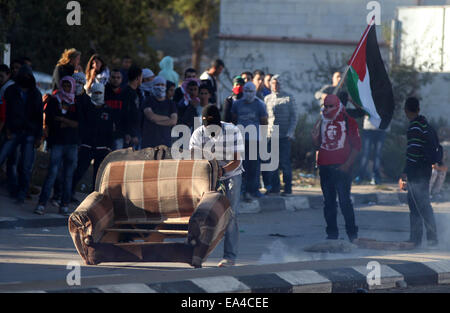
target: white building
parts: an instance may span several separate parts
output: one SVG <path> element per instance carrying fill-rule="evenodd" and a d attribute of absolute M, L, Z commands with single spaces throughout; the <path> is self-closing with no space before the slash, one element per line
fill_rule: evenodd
<path fill-rule="evenodd" d="M 227 69 L 221 78 L 222 84 L 220 96 L 223 100 L 230 92 L 232 77 L 248 70 L 262 69 L 267 73 L 281 74 L 287 83 L 284 88 L 295 96 L 301 112 L 304 103 L 311 104 L 314 100 L 313 92 L 326 83 L 326 79 L 315 76 L 319 64 L 329 64 L 344 69 L 362 34 L 367 25 L 367 17 L 373 10 L 373 6 L 368 6 L 371 1 L 353 0 L 222 0 L 220 18 L 220 38 L 219 56 L 224 60 Z M 386 65 L 389 61 L 389 50 L 385 42 L 383 29 L 392 27 L 392 20 L 396 19 L 398 7 L 417 7 L 417 5 L 443 5 L 450 1 L 444 0 L 378 0 L 381 16 L 381 25 L 376 27 L 378 39 Z M 400 10 L 398 18 L 404 21 L 403 30 L 409 26 L 405 19 L 407 14 Z M 450 11 L 447 11 L 446 19 L 450 19 Z M 435 13 L 430 11 L 429 16 L 433 17 Z M 401 58 L 405 59 L 407 54 L 402 54 Z M 443 97 L 449 98 L 447 92 Z M 421 21 L 416 19 L 413 24 Z"/>

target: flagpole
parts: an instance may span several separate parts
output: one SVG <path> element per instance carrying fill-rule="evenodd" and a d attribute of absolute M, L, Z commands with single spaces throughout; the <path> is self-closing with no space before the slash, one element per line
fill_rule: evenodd
<path fill-rule="evenodd" d="M 336 87 L 333 92 L 334 95 L 337 95 L 338 92 L 341 88 L 351 66 L 357 54 L 358 53 L 362 43 L 367 35 L 370 28 L 373 24 L 375 20 L 375 14 L 372 18 L 371 22 L 366 29 L 357 47 L 357 48 L 352 56 L 352 57 L 343 74 L 339 83 Z"/>

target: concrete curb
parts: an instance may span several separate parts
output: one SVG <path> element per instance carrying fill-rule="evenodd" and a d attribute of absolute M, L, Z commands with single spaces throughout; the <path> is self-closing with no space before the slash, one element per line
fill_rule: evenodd
<path fill-rule="evenodd" d="M 378 285 L 369 285 L 371 269 L 364 266 L 356 266 L 332 269 L 306 270 L 275 272 L 244 276 L 217 276 L 202 278 L 198 278 L 181 281 L 157 283 L 105 285 L 87 288 L 76 288 L 60 290 L 33 290 L 28 292 L 43 293 L 354 293 L 361 289 L 368 290 L 375 290 L 392 289 L 403 285 L 412 286 L 450 284 L 450 260 L 421 263 L 413 262 L 398 264 L 380 265 L 380 280 Z"/>
<path fill-rule="evenodd" d="M 250 202 L 241 201 L 239 211 L 240 214 L 251 214 L 270 211 L 280 211 L 284 210 L 293 211 L 298 211 L 310 209 L 323 209 L 323 195 L 294 195 L 289 197 L 277 196 L 266 196 Z M 407 203 L 406 193 L 368 193 L 366 194 L 352 194 L 351 198 L 355 205 L 372 205 L 376 204 L 383 205 L 398 205 L 403 203 Z"/>

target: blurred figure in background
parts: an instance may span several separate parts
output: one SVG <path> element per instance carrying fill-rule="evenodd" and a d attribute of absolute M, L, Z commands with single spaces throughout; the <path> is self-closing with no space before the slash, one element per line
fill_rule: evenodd
<path fill-rule="evenodd" d="M 7 158 L 14 154 L 19 146 L 21 155 L 18 170 L 18 177 L 9 177 L 10 181 L 10 189 L 11 195 L 16 199 L 16 204 L 23 204 L 28 193 L 31 178 L 35 155 L 35 149 L 40 146 L 42 141 L 43 119 L 43 109 L 42 96 L 37 88 L 35 79 L 29 66 L 25 65 L 20 68 L 15 79 L 15 83 L 6 89 L 3 98 L 3 103 L 5 110 L 4 118 L 3 122 L 6 139 L 0 149 L 0 166 L 4 163 Z"/>
<path fill-rule="evenodd" d="M 253 74 L 253 83 L 255 84 L 257 93 L 256 95 L 260 100 L 264 101 L 264 97 L 265 97 L 263 93 L 264 81 L 265 74 L 263 71 L 259 70 L 255 70 Z"/>
<path fill-rule="evenodd" d="M 183 90 L 182 85 L 182 84 L 175 89 L 175 93 L 173 99 L 174 102 L 178 104 L 184 96 L 185 90 Z M 196 70 L 192 68 L 187 68 L 184 74 L 184 79 L 183 83 L 188 79 L 197 78 L 197 74 Z"/>
<path fill-rule="evenodd" d="M 122 63 L 120 71 L 122 76 L 122 82 L 120 87 L 123 89 L 127 86 L 128 82 L 128 72 L 130 68 L 132 65 L 132 58 L 129 56 L 127 55 L 122 58 Z"/>
<path fill-rule="evenodd" d="M 266 187 L 268 194 L 279 194 L 281 190 L 280 181 L 279 170 L 281 170 L 283 174 L 284 189 L 283 196 L 288 196 L 292 194 L 292 177 L 291 154 L 291 145 L 295 138 L 295 131 L 298 119 L 296 103 L 293 96 L 282 90 L 282 83 L 280 75 L 274 75 L 271 80 L 271 94 L 265 97 L 265 102 L 267 107 L 269 128 L 268 140 L 279 140 L 279 169 L 275 171 L 271 173 L 270 181 Z M 279 138 L 272 137 L 274 126 L 279 127 Z"/>
<path fill-rule="evenodd" d="M 167 56 L 163 58 L 159 64 L 161 70 L 158 75 L 158 76 L 162 77 L 171 82 L 177 85 L 179 82 L 179 74 L 174 71 L 174 61 L 172 57 L 168 56 Z"/>
<path fill-rule="evenodd" d="M 192 131 L 194 127 L 194 122 L 196 117 L 200 116 L 199 114 L 200 102 L 199 95 L 198 97 L 199 92 L 200 80 L 193 78 L 185 80 L 182 87 L 186 92 L 183 99 L 179 102 L 177 106 L 178 116 L 178 124 L 187 125 Z"/>
<path fill-rule="evenodd" d="M 72 76 L 76 72 L 80 70 L 81 51 L 80 52 L 73 48 L 69 49 L 66 49 L 63 53 L 55 68 L 53 73 L 52 84 L 52 90 L 54 91 L 60 88 L 59 84 L 62 78 L 66 76 Z"/>
<path fill-rule="evenodd" d="M 151 96 L 152 88 L 152 83 L 155 77 L 154 72 L 147 68 L 142 69 L 143 75 L 142 83 L 140 87 L 141 90 L 143 94 L 143 102 L 145 102 L 145 100 Z"/>
<path fill-rule="evenodd" d="M 212 62 L 211 67 L 200 76 L 200 80 L 204 83 L 208 85 L 212 94 L 210 101 L 210 103 L 214 104 L 215 105 L 219 108 L 219 111 L 222 111 L 221 105 L 218 101 L 217 90 L 218 92 L 218 85 L 217 80 L 224 69 L 225 65 L 223 61 L 219 59 L 216 59 L 216 60 Z"/>
<path fill-rule="evenodd" d="M 251 72 L 247 71 L 242 73 L 241 74 L 240 76 L 244 79 L 245 83 L 253 81 L 253 74 Z"/>
<path fill-rule="evenodd" d="M 100 55 L 94 53 L 90 59 L 87 64 L 85 73 L 86 75 L 87 82 L 85 86 L 86 92 L 90 93 L 91 86 L 95 83 L 100 83 L 104 85 L 108 83 L 110 76 L 110 72 L 105 62 Z"/>
<path fill-rule="evenodd" d="M 449 167 L 445 165 L 443 161 L 439 163 L 433 164 L 432 169 L 432 173 L 430 181 L 430 195 L 433 199 L 437 199 L 441 198 L 441 190 L 446 178 L 447 172 Z"/>
<path fill-rule="evenodd" d="M 112 149 L 113 151 L 123 149 L 124 144 L 124 140 L 123 135 L 119 128 L 120 124 L 121 125 L 123 105 L 123 91 L 122 87 L 123 78 L 120 70 L 115 69 L 111 71 L 111 76 L 109 82 L 105 87 L 105 96 L 104 100 L 106 104 L 111 110 L 111 115 L 115 126 L 113 130 L 113 144 Z"/>
<path fill-rule="evenodd" d="M 273 76 L 273 74 L 266 74 L 264 78 L 263 95 L 263 97 L 265 97 L 271 93 L 270 85 L 270 81 Z"/>
<path fill-rule="evenodd" d="M 140 143 L 142 119 L 143 118 L 142 111 L 143 99 L 139 87 L 141 86 L 143 77 L 141 68 L 134 66 L 129 68 L 128 77 L 128 84 L 122 93 L 123 105 L 120 123 L 116 129 L 120 132 L 124 139 L 124 148 L 132 147 L 136 149 Z"/>
<path fill-rule="evenodd" d="M 174 96 L 175 92 L 176 85 L 170 81 L 166 81 L 167 85 L 166 86 L 166 96 L 168 100 L 173 101 Z"/>
<path fill-rule="evenodd" d="M 245 83 L 244 79 L 240 76 L 236 76 L 233 80 L 233 83 L 232 94 L 229 96 L 224 100 L 223 109 L 223 113 L 224 117 L 223 120 L 228 123 L 232 123 L 232 112 L 231 114 L 233 103 L 236 101 L 242 98 L 243 94 L 243 90 Z"/>

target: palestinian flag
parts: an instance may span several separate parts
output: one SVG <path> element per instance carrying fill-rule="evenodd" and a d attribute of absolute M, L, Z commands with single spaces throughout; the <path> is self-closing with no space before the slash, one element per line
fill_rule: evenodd
<path fill-rule="evenodd" d="M 366 111 L 372 124 L 381 129 L 386 129 L 390 124 L 394 111 L 395 105 L 393 95 L 392 86 L 386 71 L 380 52 L 377 40 L 374 19 L 372 19 L 372 23 L 368 26 L 359 43 L 348 64 L 349 68 L 347 76 L 347 88 L 354 102 Z"/>

